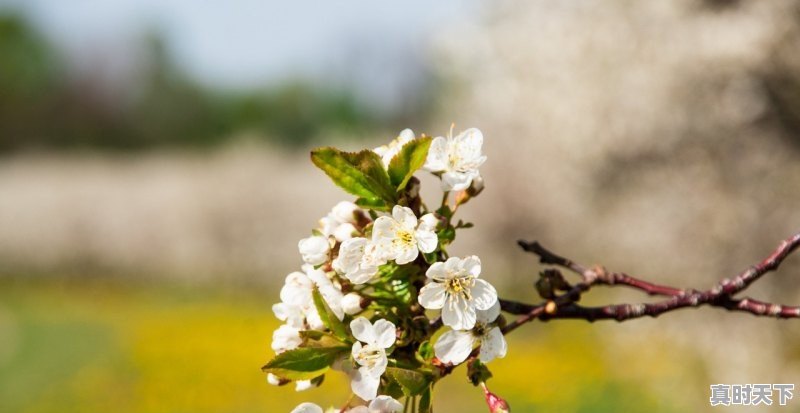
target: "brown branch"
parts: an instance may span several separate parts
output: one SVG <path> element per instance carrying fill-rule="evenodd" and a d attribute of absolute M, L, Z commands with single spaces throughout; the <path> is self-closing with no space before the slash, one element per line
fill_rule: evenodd
<path fill-rule="evenodd" d="M 544 303 L 534 305 L 501 299 L 501 308 L 506 312 L 521 316 L 504 327 L 503 332 L 507 333 L 532 320 L 569 319 L 580 319 L 592 322 L 596 320 L 613 320 L 622 321 L 646 316 L 655 317 L 668 312 L 685 308 L 696 308 L 704 305 L 721 308 L 731 311 L 745 312 L 758 316 L 767 316 L 781 318 L 800 318 L 800 306 L 788 306 L 758 301 L 751 298 L 733 299 L 734 295 L 744 290 L 766 273 L 776 270 L 785 259 L 800 246 L 800 232 L 782 242 L 769 256 L 731 279 L 725 279 L 709 290 L 684 289 L 651 283 L 622 273 L 608 272 L 602 267 L 588 267 L 550 251 L 537 242 L 519 241 L 519 245 L 526 251 L 536 254 L 542 264 L 560 266 L 582 276 L 582 281 L 576 284 L 568 291 Z M 639 290 L 649 295 L 669 297 L 661 301 L 653 303 L 617 304 L 598 307 L 587 307 L 576 304 L 582 292 L 587 291 L 596 285 L 623 286 Z"/>

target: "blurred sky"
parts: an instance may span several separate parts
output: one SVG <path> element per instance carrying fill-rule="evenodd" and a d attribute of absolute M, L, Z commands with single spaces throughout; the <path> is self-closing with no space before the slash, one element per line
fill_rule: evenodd
<path fill-rule="evenodd" d="M 0 0 L 0 8 L 16 10 L 30 20 L 67 54 L 71 63 L 78 69 L 90 65 L 95 71 L 99 65 L 113 78 L 126 75 L 137 55 L 136 49 L 147 32 L 162 35 L 177 64 L 191 76 L 209 85 L 235 89 L 272 85 L 289 80 L 307 79 L 355 87 L 358 93 L 385 105 L 402 95 L 403 91 L 426 75 L 427 46 L 436 31 L 452 23 L 475 18 L 478 8 L 474 1 L 430 1 L 414 0 L 396 4 L 363 0 L 336 2 L 239 0 L 231 2 L 216 1 L 200 3 L 192 0 Z"/>

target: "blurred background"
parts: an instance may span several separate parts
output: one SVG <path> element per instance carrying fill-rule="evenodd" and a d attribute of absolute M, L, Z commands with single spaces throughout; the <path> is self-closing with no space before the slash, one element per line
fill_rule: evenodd
<path fill-rule="evenodd" d="M 321 144 L 353 149 L 385 144 L 405 127 L 434 136 L 475 126 L 484 132 L 486 191 L 462 211 L 477 227 L 459 233 L 454 253 L 481 255 L 485 274 L 506 297 L 536 302 L 532 283 L 540 266 L 514 246 L 517 238 L 534 239 L 574 259 L 670 284 L 704 289 L 758 261 L 800 227 L 800 1 L 745 2 L 736 0 L 504 2 L 410 1 L 396 7 L 364 0 L 341 3 L 246 1 L 202 4 L 190 1 L 0 0 L 0 412 L 282 412 L 305 400 L 338 405 L 348 393 L 344 379 L 330 374 L 323 387 L 302 393 L 268 385 L 259 367 L 271 357 L 271 332 L 278 324 L 270 310 L 285 275 L 301 264 L 295 245 L 338 200 L 349 199 L 308 161 L 308 150 Z M 508 357 L 492 362 L 491 388 L 508 399 L 517 412 L 709 412 L 709 383 L 800 383 L 800 324 L 702 308 L 624 323 L 565 321 L 531 324 L 511 336 Z M 482 396 L 459 371 L 436 388 L 435 405 L 440 412 L 485 412 Z M 800 305 L 800 257 L 748 290 L 754 298 Z M 648 300 L 629 291 L 595 290 L 585 300 L 590 304 Z M 424 194 L 436 194 L 436 181 L 423 175 Z M 800 411 L 798 397 L 781 411 Z"/>

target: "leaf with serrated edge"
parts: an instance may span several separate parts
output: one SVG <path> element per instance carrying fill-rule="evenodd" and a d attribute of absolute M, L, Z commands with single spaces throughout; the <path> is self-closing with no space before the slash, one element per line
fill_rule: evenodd
<path fill-rule="evenodd" d="M 429 384 L 429 380 L 427 376 L 421 373 L 411 370 L 394 367 L 387 367 L 385 374 L 400 385 L 404 393 L 408 396 L 412 396 L 420 394 Z"/>
<path fill-rule="evenodd" d="M 317 348 L 300 348 L 289 350 L 278 355 L 261 368 L 263 372 L 273 374 L 281 378 L 291 380 L 305 380 L 312 379 L 326 372 L 335 361 L 339 355 L 345 354 L 350 350 L 349 347 L 339 346 L 340 347 Z"/>
<path fill-rule="evenodd" d="M 421 137 L 421 138 L 413 140 L 405 144 L 401 149 L 391 160 L 388 167 L 388 174 L 392 184 L 398 190 L 404 188 L 408 181 L 418 169 L 422 167 L 426 159 L 432 141 L 430 137 Z"/>

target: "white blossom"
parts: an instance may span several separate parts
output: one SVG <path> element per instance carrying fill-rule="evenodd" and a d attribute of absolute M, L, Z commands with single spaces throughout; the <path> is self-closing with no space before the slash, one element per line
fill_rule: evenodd
<path fill-rule="evenodd" d="M 361 237 L 357 237 L 346 240 L 340 245 L 339 254 L 332 264 L 333 268 L 355 284 L 362 284 L 371 280 L 373 276 L 377 273 L 378 267 L 386 263 L 385 255 L 384 251 L 377 242 Z"/>
<path fill-rule="evenodd" d="M 391 347 L 396 339 L 396 328 L 394 324 L 386 320 L 380 319 L 373 324 L 364 317 L 357 317 L 350 324 L 353 335 L 357 340 L 352 347 L 352 356 L 359 368 L 353 371 L 351 385 L 352 390 L 356 395 L 365 400 L 372 400 L 376 397 L 381 375 L 385 372 L 388 363 L 386 349 Z"/>
<path fill-rule="evenodd" d="M 433 139 L 429 150 L 424 169 L 436 173 L 441 173 L 441 186 L 444 191 L 459 190 L 467 189 L 473 180 L 480 176 L 478 169 L 486 160 L 486 156 L 482 155 L 482 149 L 483 137 L 481 131 L 475 128 L 471 128 L 462 132 L 453 139 L 452 133 L 446 138 L 441 136 Z"/>
<path fill-rule="evenodd" d="M 385 257 L 390 260 L 395 260 L 397 264 L 405 264 L 416 259 L 420 251 L 424 253 L 434 252 L 438 243 L 438 238 L 435 232 L 437 221 L 433 214 L 427 214 L 418 219 L 410 208 L 397 205 L 393 207 L 392 217 L 386 216 L 379 217 L 375 222 L 373 228 L 373 242 L 377 242 L 380 248 L 384 249 Z"/>
<path fill-rule="evenodd" d="M 313 403 L 305 402 L 299 405 L 293 409 L 290 413 L 323 413 L 323 409 L 319 406 Z"/>
<path fill-rule="evenodd" d="M 324 263 L 328 260 L 330 249 L 330 244 L 327 237 L 317 235 L 302 239 L 298 243 L 298 248 L 304 262 L 311 265 L 316 266 Z"/>
<path fill-rule="evenodd" d="M 302 339 L 299 334 L 300 329 L 286 324 L 283 324 L 273 332 L 273 337 L 271 347 L 277 354 L 297 348 L 302 343 Z"/>
<path fill-rule="evenodd" d="M 286 317 L 286 322 L 295 323 L 296 318 L 299 310 L 303 314 L 305 321 L 311 329 L 321 330 L 324 326 L 317 312 L 313 302 L 312 291 L 315 284 L 318 288 L 321 295 L 338 319 L 343 319 L 344 315 L 341 305 L 343 294 L 331 281 L 324 272 L 309 265 L 303 265 L 303 272 L 292 272 L 286 278 L 285 283 L 280 292 L 281 301 L 283 305 L 273 306 L 273 310 L 278 318 Z"/>
<path fill-rule="evenodd" d="M 435 356 L 443 362 L 448 363 L 458 364 L 466 360 L 475 345 L 480 345 L 479 359 L 486 364 L 495 358 L 503 358 L 507 351 L 507 345 L 504 337 L 499 327 L 490 325 L 500 315 L 500 306 L 498 301 L 487 310 L 477 310 L 476 315 L 476 323 L 472 329 L 464 331 L 452 330 L 443 334 L 434 345 Z"/>
<path fill-rule="evenodd" d="M 311 381 L 313 380 L 299 380 L 295 382 L 295 391 L 298 392 L 304 391 L 313 388 L 317 386 Z"/>
<path fill-rule="evenodd" d="M 445 263 L 439 262 L 435 263 L 427 270 L 426 274 L 430 281 L 421 289 L 418 298 L 419 303 L 426 309 L 442 309 L 442 320 L 444 324 L 455 330 L 468 330 L 474 327 L 476 320 L 476 310 L 487 310 L 494 305 L 497 300 L 497 293 L 494 287 L 484 280 L 478 278 L 481 271 L 480 259 L 476 256 L 469 256 L 463 259 L 456 257 L 451 257 Z"/>
<path fill-rule="evenodd" d="M 337 241 L 344 241 L 351 238 L 357 231 L 355 226 L 356 222 L 356 214 L 361 213 L 361 209 L 351 202 L 345 201 L 341 201 L 333 207 L 329 213 L 319 221 L 320 231 L 324 236 L 334 236 Z"/>
<path fill-rule="evenodd" d="M 411 129 L 404 129 L 399 135 L 388 144 L 376 148 L 372 151 L 381 156 L 382 162 L 387 169 L 393 157 L 398 154 L 404 145 L 415 139 L 415 135 Z"/>
<path fill-rule="evenodd" d="M 369 406 L 359 406 L 349 409 L 346 413 L 397 413 L 402 412 L 404 406 L 399 402 L 390 396 L 380 395 L 370 402 Z"/>
<path fill-rule="evenodd" d="M 345 314 L 349 315 L 353 315 L 358 313 L 362 311 L 363 309 L 361 305 L 362 297 L 358 294 L 354 292 L 350 292 L 342 297 L 342 308 Z"/>

